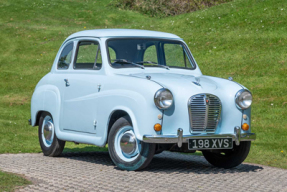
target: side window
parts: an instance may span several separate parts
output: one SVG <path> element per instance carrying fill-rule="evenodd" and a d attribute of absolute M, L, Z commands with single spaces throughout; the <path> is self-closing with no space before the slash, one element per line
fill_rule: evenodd
<path fill-rule="evenodd" d="M 113 62 L 116 58 L 116 54 L 113 48 L 109 47 L 108 50 L 109 48 L 109 54 L 111 62 Z"/>
<path fill-rule="evenodd" d="M 182 46 L 183 45 L 177 44 L 164 44 L 164 51 L 165 55 L 166 65 L 171 66 L 178 67 L 182 67 L 191 68 L 192 66 L 187 58 L 187 57 Z"/>
<path fill-rule="evenodd" d="M 102 65 L 102 61 L 100 47 L 98 43 L 99 42 L 91 41 L 83 41 L 78 43 L 77 54 L 74 66 L 74 69 L 94 69 L 98 70 L 101 69 Z"/>
<path fill-rule="evenodd" d="M 72 42 L 67 45 L 66 45 L 64 49 L 63 49 L 58 62 L 58 67 L 56 68 L 61 69 L 68 69 L 71 62 L 73 49 L 73 42 Z"/>
<path fill-rule="evenodd" d="M 150 46 L 146 49 L 144 53 L 144 57 L 143 60 L 146 61 L 158 62 L 156 47 L 155 45 L 152 45 Z"/>

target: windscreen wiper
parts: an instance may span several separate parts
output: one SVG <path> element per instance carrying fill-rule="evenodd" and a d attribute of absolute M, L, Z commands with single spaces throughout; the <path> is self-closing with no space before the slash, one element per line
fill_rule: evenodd
<path fill-rule="evenodd" d="M 135 62 L 138 64 L 144 64 L 145 63 L 157 66 L 162 67 L 168 70 L 169 70 L 169 67 L 164 65 L 162 65 L 152 61 L 141 61 L 139 62 Z"/>
<path fill-rule="evenodd" d="M 115 59 L 114 61 L 113 59 L 114 63 L 123 64 L 129 64 L 139 67 L 143 69 L 144 69 L 146 68 L 142 65 L 140 65 L 136 63 L 134 63 L 125 59 Z"/>

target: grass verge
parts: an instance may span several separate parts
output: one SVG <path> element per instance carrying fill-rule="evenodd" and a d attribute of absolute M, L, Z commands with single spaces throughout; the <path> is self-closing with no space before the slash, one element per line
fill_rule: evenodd
<path fill-rule="evenodd" d="M 18 187 L 27 185 L 31 184 L 31 182 L 20 176 L 13 174 L 0 171 L 0 191 L 5 191 L 7 192 L 14 191 L 16 186 L 18 189 Z"/>

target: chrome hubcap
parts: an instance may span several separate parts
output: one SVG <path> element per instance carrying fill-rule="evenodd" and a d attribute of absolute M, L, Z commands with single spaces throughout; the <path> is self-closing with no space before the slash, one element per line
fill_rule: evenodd
<path fill-rule="evenodd" d="M 52 132 L 53 126 L 52 122 L 48 121 L 44 126 L 44 136 L 47 141 L 51 141 L 52 136 Z"/>
<path fill-rule="evenodd" d="M 120 141 L 120 145 L 121 149 L 125 155 L 130 155 L 135 152 L 136 148 L 136 143 L 137 145 L 136 139 L 133 134 L 129 133 L 125 133 L 122 137 Z"/>
<path fill-rule="evenodd" d="M 52 145 L 54 137 L 54 126 L 52 118 L 50 116 L 46 116 L 43 121 L 42 128 L 42 139 L 43 143 L 46 147 L 50 147 Z"/>
<path fill-rule="evenodd" d="M 133 128 L 130 126 L 124 126 L 126 127 L 122 127 L 117 133 L 115 137 L 114 148 L 116 153 L 118 157 L 127 162 L 130 162 L 136 159 L 140 153 L 141 149 L 141 145 L 140 141 L 137 140 L 133 131 Z"/>

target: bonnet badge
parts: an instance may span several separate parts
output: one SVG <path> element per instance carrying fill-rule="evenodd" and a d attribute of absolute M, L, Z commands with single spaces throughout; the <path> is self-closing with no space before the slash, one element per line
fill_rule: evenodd
<path fill-rule="evenodd" d="M 199 78 L 195 78 L 196 81 L 192 81 L 195 85 L 200 86 L 201 86 L 200 83 L 200 79 Z"/>
<path fill-rule="evenodd" d="M 198 86 L 202 86 L 197 82 L 193 81 L 194 84 Z"/>

